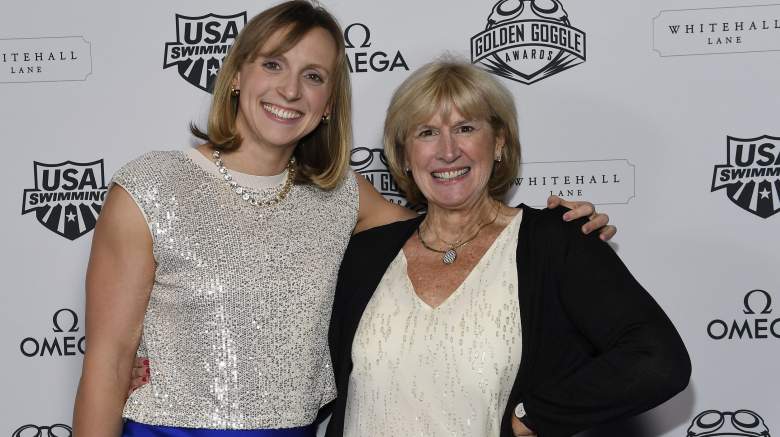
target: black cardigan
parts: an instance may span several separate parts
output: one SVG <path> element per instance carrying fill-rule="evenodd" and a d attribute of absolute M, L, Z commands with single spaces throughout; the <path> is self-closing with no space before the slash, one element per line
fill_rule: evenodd
<path fill-rule="evenodd" d="M 681 338 L 663 311 L 633 277 L 611 248 L 596 236 L 584 236 L 579 229 L 585 220 L 566 223 L 560 218 L 566 209 L 538 210 L 522 205 L 523 213 L 517 249 L 518 282 L 522 335 L 522 359 L 501 423 L 501 436 L 512 437 L 511 419 L 515 404 L 524 403 L 528 421 L 539 437 L 569 436 L 604 422 L 639 413 L 660 404 L 685 388 L 689 380 L 691 365 Z M 332 413 L 326 437 L 342 436 L 349 378 L 352 369 L 351 350 L 355 333 L 363 313 L 386 269 L 422 221 L 423 216 L 368 230 L 353 236 L 346 250 L 339 274 L 329 334 L 329 338 L 338 394 L 331 407 Z"/>

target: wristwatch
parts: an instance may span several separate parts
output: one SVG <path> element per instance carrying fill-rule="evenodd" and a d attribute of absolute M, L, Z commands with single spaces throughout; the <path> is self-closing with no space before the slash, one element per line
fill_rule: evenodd
<path fill-rule="evenodd" d="M 516 405 L 513 413 L 516 418 L 524 425 L 530 430 L 533 431 L 534 429 L 528 417 L 523 403 L 521 402 Z"/>
<path fill-rule="evenodd" d="M 524 406 L 522 402 L 517 404 L 514 410 L 514 416 L 520 420 L 522 421 L 523 418 L 526 417 L 526 412 Z"/>

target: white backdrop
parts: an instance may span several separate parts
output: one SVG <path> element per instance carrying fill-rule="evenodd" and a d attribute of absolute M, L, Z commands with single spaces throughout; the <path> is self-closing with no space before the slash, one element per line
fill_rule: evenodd
<path fill-rule="evenodd" d="M 682 334 L 694 362 L 690 388 L 666 404 L 630 423 L 604 427 L 590 435 L 685 436 L 695 416 L 707 410 L 729 413 L 748 409 L 764 421 L 750 429 L 780 433 L 777 364 L 780 354 L 780 313 L 772 299 L 780 299 L 777 248 L 780 242 L 780 149 L 778 111 L 780 94 L 780 5 L 759 6 L 744 0 L 562 0 L 568 22 L 532 14 L 528 0 L 523 14 L 496 24 L 513 29 L 496 53 L 509 77 L 501 79 L 516 96 L 525 164 L 511 201 L 540 205 L 551 191 L 595 202 L 621 230 L 613 243 L 630 269 L 665 309 Z M 127 2 L 31 0 L 4 4 L 0 18 L 0 111 L 6 163 L 0 186 L 3 249 L 0 253 L 4 289 L 0 296 L 0 334 L 5 382 L 0 401 L 0 435 L 21 435 L 20 427 L 69 426 L 83 349 L 83 280 L 91 236 L 91 225 L 105 183 L 120 165 L 148 150 L 184 148 L 193 143 L 186 124 L 203 119 L 211 96 L 181 76 L 174 65 L 164 69 L 166 43 L 177 43 L 177 14 L 186 17 L 254 15 L 275 2 L 185 0 Z M 472 37 L 485 30 L 497 0 L 464 2 L 397 0 L 392 2 L 335 0 L 323 2 L 348 30 L 353 69 L 355 148 L 379 149 L 381 124 L 391 92 L 412 70 L 445 51 L 470 59 Z M 375 151 L 360 149 L 355 152 L 355 168 L 369 176 L 389 199 L 401 202 Z M 539 40 L 552 30 L 571 35 L 566 64 L 552 60 L 564 44 Z M 721 435 L 760 435 L 737 432 L 727 413 Z M 721 179 L 722 170 L 743 176 Z"/>

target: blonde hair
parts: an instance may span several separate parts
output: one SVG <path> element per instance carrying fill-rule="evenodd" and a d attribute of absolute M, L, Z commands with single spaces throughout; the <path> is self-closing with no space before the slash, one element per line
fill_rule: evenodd
<path fill-rule="evenodd" d="M 348 63 L 345 52 L 342 29 L 330 13 L 309 1 L 296 0 L 285 2 L 264 11 L 250 20 L 238 35 L 218 74 L 213 91 L 213 99 L 208 117 L 208 129 L 205 133 L 192 124 L 191 131 L 196 137 L 208 141 L 216 148 L 223 150 L 232 150 L 239 147 L 242 140 L 236 128 L 236 119 L 238 108 L 238 99 L 232 96 L 231 89 L 232 82 L 244 64 L 255 60 L 266 41 L 277 32 L 285 32 L 277 47 L 265 48 L 263 55 L 275 56 L 287 51 L 297 44 L 313 28 L 322 28 L 330 34 L 338 48 L 331 85 L 331 93 L 328 103 L 330 110 L 329 121 L 320 123 L 313 131 L 300 140 L 294 151 L 297 165 L 296 183 L 310 183 L 326 190 L 336 187 L 349 168 L 349 154 L 351 147 L 351 89 Z"/>
<path fill-rule="evenodd" d="M 383 141 L 389 169 L 398 185 L 411 203 L 419 204 L 427 202 L 411 175 L 405 171 L 405 145 L 414 127 L 431 118 L 440 110 L 446 118 L 454 107 L 466 118 L 485 120 L 489 122 L 496 135 L 503 135 L 505 143 L 501 151 L 501 161 L 495 163 L 488 185 L 489 196 L 499 199 L 508 191 L 519 171 L 520 148 L 516 109 L 511 93 L 491 75 L 467 62 L 445 57 L 421 67 L 410 75 L 398 88 L 393 95 L 385 118 Z"/>

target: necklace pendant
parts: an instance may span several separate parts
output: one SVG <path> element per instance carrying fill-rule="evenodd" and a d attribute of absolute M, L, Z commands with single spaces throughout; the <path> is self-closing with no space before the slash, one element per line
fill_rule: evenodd
<path fill-rule="evenodd" d="M 450 265 L 454 263 L 457 257 L 457 252 L 453 249 L 447 249 L 449 250 L 445 251 L 443 256 L 442 257 L 442 262 L 447 265 Z"/>

